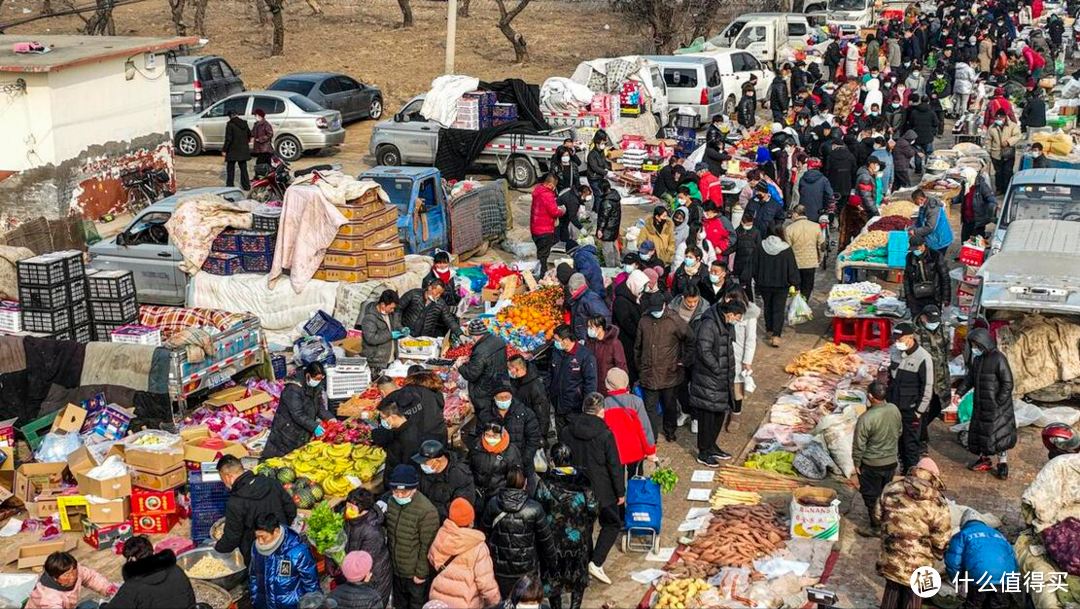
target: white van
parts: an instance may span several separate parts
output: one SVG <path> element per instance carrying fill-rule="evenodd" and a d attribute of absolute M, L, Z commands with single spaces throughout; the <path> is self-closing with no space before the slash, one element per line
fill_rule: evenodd
<path fill-rule="evenodd" d="M 736 50 L 748 52 L 761 62 L 772 62 L 774 67 L 778 49 L 787 46 L 798 48 L 806 47 L 811 27 L 806 15 L 794 13 L 747 13 L 736 18 L 717 35 L 707 41 L 704 54 L 713 50 Z"/>
<path fill-rule="evenodd" d="M 724 90 L 719 68 L 715 59 L 708 57 L 682 55 L 680 56 L 647 56 L 646 59 L 654 63 L 660 68 L 667 91 L 669 113 L 673 114 L 683 107 L 689 108 L 698 118 L 698 127 L 711 123 L 712 117 L 724 112 Z"/>
<path fill-rule="evenodd" d="M 848 37 L 858 35 L 861 29 L 870 27 L 874 22 L 874 0 L 827 0 L 826 15 L 828 25 L 838 25 L 842 36 Z"/>

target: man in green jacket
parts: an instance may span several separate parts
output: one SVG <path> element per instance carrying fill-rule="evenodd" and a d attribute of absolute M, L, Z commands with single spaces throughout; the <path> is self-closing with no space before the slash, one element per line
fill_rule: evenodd
<path fill-rule="evenodd" d="M 877 537 L 879 533 L 879 524 L 874 517 L 874 509 L 886 485 L 892 481 L 898 463 L 898 444 L 902 429 L 901 414 L 896 405 L 885 402 L 886 388 L 884 383 L 875 380 L 868 388 L 869 408 L 858 419 L 855 427 L 852 454 L 859 485 L 859 491 L 870 516 L 869 527 L 858 527 L 857 534 L 867 537 Z"/>
<path fill-rule="evenodd" d="M 441 524 L 436 507 L 418 490 L 419 476 L 413 465 L 399 464 L 393 470 L 390 476 L 391 499 L 388 504 L 385 524 L 393 568 L 393 609 L 420 609 L 426 601 L 431 569 L 427 557 L 428 551 Z"/>

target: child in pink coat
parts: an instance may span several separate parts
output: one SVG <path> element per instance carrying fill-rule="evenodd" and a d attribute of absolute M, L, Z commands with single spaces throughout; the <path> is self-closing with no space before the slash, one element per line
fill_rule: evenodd
<path fill-rule="evenodd" d="M 44 567 L 44 571 L 31 593 L 24 609 L 75 609 L 80 602 L 84 586 L 104 596 L 112 597 L 119 588 L 98 572 L 78 565 L 77 560 L 68 552 L 54 552 L 47 557 Z"/>

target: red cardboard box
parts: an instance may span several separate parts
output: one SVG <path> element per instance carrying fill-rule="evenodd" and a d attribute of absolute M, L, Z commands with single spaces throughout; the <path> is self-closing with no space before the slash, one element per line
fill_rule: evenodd
<path fill-rule="evenodd" d="M 123 542 L 132 537 L 134 533 L 132 523 L 127 521 L 115 524 L 97 524 L 87 520 L 83 521 L 84 531 L 83 540 L 88 544 L 98 550 L 111 548 L 118 542 Z"/>
<path fill-rule="evenodd" d="M 960 251 L 959 259 L 961 263 L 970 266 L 979 266 L 983 263 L 985 256 L 985 248 L 967 243 L 964 243 Z"/>
<path fill-rule="evenodd" d="M 163 534 L 167 533 L 178 523 L 179 517 L 177 514 L 160 513 L 156 514 L 142 514 L 133 516 L 133 529 L 135 534 Z"/>
<path fill-rule="evenodd" d="M 176 513 L 177 507 L 175 490 L 171 489 L 162 491 L 152 490 L 138 487 L 134 487 L 131 498 L 131 505 L 132 513 L 138 515 L 146 513 Z"/>

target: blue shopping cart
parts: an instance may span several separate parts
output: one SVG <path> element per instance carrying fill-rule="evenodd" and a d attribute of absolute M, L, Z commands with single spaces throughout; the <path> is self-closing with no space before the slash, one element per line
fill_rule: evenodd
<path fill-rule="evenodd" d="M 663 518 L 663 514 L 660 486 L 649 478 L 641 477 L 633 477 L 628 482 L 626 491 L 625 514 L 624 522 L 625 530 L 622 545 L 623 552 L 632 551 L 640 552 L 659 551 L 659 534 Z"/>

